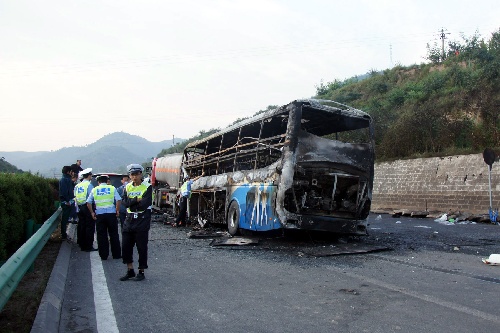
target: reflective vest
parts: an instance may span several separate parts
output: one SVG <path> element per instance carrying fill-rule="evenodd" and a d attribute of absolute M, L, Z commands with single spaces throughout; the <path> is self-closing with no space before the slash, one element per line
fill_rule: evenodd
<path fill-rule="evenodd" d="M 126 185 L 127 198 L 131 199 L 136 197 L 138 198 L 142 198 L 145 193 L 150 185 L 150 184 L 144 182 L 137 186 L 134 186 L 132 181 Z M 127 211 L 129 213 L 142 213 L 143 211 L 132 212 L 128 206 Z"/>
<path fill-rule="evenodd" d="M 114 186 L 109 185 L 105 184 L 101 184 L 93 189 L 92 191 L 96 208 L 108 208 L 115 207 L 114 202 L 115 192 L 116 190 Z"/>
<path fill-rule="evenodd" d="M 181 187 L 180 189 L 181 193 L 181 195 L 185 197 L 189 196 L 190 198 L 191 194 L 191 182 L 189 179 L 188 181 L 184 182 Z"/>
<path fill-rule="evenodd" d="M 75 188 L 74 192 L 76 201 L 78 205 L 80 205 L 85 204 L 88 194 L 88 188 L 90 184 L 90 181 L 86 180 L 84 180 L 84 181 L 76 185 Z"/>

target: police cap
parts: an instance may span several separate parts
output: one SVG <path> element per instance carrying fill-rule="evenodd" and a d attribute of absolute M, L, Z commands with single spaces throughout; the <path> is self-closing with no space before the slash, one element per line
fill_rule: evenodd
<path fill-rule="evenodd" d="M 80 179 L 86 178 L 89 174 L 92 174 L 92 168 L 87 168 L 79 172 L 78 177 Z"/>
<path fill-rule="evenodd" d="M 98 175 L 96 176 L 96 180 L 99 182 L 107 182 L 109 178 L 109 176 L 104 174 L 100 175 Z"/>
<path fill-rule="evenodd" d="M 142 173 L 144 170 L 144 168 L 139 164 L 131 164 L 127 166 L 127 171 L 130 175 L 131 174 L 139 172 Z"/>

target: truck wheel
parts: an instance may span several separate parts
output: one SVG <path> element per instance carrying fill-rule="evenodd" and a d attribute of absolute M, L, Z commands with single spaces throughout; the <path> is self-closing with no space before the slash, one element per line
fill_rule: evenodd
<path fill-rule="evenodd" d="M 238 234 L 240 213 L 239 206 L 239 205 L 236 201 L 232 201 L 229 208 L 227 218 L 227 225 L 229 234 L 233 236 Z"/>

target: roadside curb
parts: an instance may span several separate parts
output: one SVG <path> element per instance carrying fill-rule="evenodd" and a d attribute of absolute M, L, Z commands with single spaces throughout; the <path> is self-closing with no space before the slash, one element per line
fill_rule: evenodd
<path fill-rule="evenodd" d="M 33 333 L 58 332 L 59 330 L 62 306 L 66 284 L 72 247 L 72 243 L 67 241 L 63 241 L 49 279 L 34 322 L 31 331 Z M 68 236 L 72 239 L 74 239 L 76 228 L 76 224 L 70 224 L 68 228 Z"/>

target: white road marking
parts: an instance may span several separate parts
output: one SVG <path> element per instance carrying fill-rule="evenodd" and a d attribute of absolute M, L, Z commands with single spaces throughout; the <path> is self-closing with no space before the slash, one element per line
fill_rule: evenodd
<path fill-rule="evenodd" d="M 384 282 L 380 280 L 361 275 L 355 273 L 351 273 L 339 268 L 333 267 L 328 267 L 329 270 L 333 270 L 356 279 L 360 279 L 378 286 L 404 294 L 421 300 L 439 305 L 453 310 L 477 317 L 482 319 L 500 323 L 500 317 L 493 314 L 488 313 L 472 308 L 455 303 L 447 301 L 428 295 L 410 290 L 399 286 Z"/>
<path fill-rule="evenodd" d="M 117 333 L 119 332 L 112 304 L 107 285 L 106 279 L 103 268 L 102 263 L 97 251 L 93 252 L 90 252 L 90 256 L 93 288 L 97 327 L 97 332 L 106 333 Z"/>

